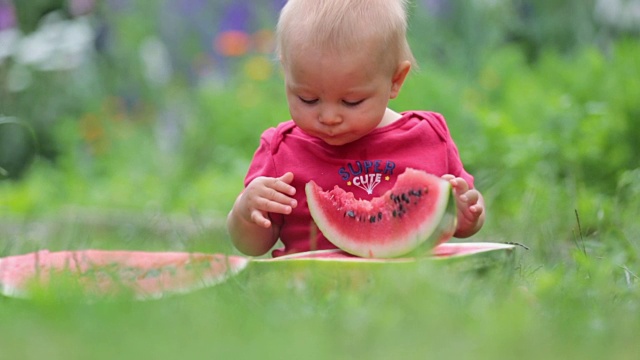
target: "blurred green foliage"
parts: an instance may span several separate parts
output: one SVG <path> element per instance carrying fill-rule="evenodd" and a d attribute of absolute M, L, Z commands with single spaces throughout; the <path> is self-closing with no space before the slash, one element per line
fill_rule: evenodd
<path fill-rule="evenodd" d="M 179 20 L 170 16 L 171 4 L 159 3 L 153 6 L 139 1 L 101 2 L 78 14 L 72 3 L 22 3 L 15 5 L 17 24 L 33 24 L 32 16 L 39 18 L 39 27 L 26 26 L 18 43 L 24 43 L 39 31 L 55 24 L 61 45 L 51 55 L 63 53 L 71 60 L 78 58 L 76 66 L 54 68 L 49 58 L 25 60 L 18 50 L 0 64 L 1 112 L 31 126 L 38 142 L 21 141 L 9 126 L 0 126 L 4 149 L 2 158 L 3 177 L 20 178 L 32 160 L 30 154 L 38 153 L 32 172 L 20 181 L 2 184 L 4 208 L 17 213 L 41 212 L 60 203 L 141 208 L 154 204 L 166 211 L 183 212 L 191 206 L 225 212 L 232 202 L 262 130 L 289 118 L 280 74 L 269 50 L 271 31 L 277 12 L 265 3 L 255 9 L 260 24 L 231 32 L 222 27 L 199 28 L 203 15 Z M 520 227 L 545 222 L 545 209 L 563 206 L 568 210 L 558 225 L 571 223 L 572 209 L 580 209 L 590 230 L 613 221 L 622 181 L 639 168 L 638 143 L 640 132 L 635 124 L 640 113 L 638 79 L 640 46 L 633 32 L 609 32 L 611 25 L 595 20 L 595 1 L 449 1 L 416 2 L 411 8 L 410 38 L 420 65 L 392 106 L 399 110 L 415 108 L 439 111 L 447 118 L 466 165 L 476 178 L 496 216 L 523 213 Z M 70 36 L 65 27 L 89 30 L 87 47 L 66 53 L 62 52 L 84 38 Z M 211 18 L 224 24 L 224 8 L 236 6 L 233 2 L 213 3 Z M 24 192 L 55 186 L 50 198 L 24 196 Z M 193 6 L 205 4 L 185 0 L 180 9 L 193 16 Z M 167 35 L 177 23 L 183 42 Z M 224 34 L 232 41 L 220 45 Z M 55 185 L 40 185 L 43 178 Z"/>

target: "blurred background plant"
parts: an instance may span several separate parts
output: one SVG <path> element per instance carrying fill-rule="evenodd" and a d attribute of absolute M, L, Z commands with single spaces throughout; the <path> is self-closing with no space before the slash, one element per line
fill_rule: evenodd
<path fill-rule="evenodd" d="M 242 179 L 262 130 L 288 118 L 280 71 L 273 55 L 273 29 L 284 0 L 182 0 L 150 2 L 135 0 L 0 0 L 0 116 L 0 214 L 6 219 L 48 216 L 70 207 L 176 214 L 221 220 L 242 187 Z M 491 210 L 485 236 L 535 243 L 544 238 L 563 239 L 570 245 L 575 237 L 575 210 L 582 216 L 585 234 L 593 236 L 595 249 L 602 233 L 615 233 L 622 241 L 625 256 L 638 257 L 638 246 L 618 230 L 629 206 L 637 206 L 637 183 L 640 164 L 640 82 L 640 0 L 415 0 L 411 6 L 410 39 L 420 65 L 393 106 L 399 110 L 414 108 L 435 110 L 445 114 L 468 169 L 475 174 Z M 558 254 L 554 246 L 538 248 L 542 255 Z M 534 236 L 523 229 L 538 228 Z"/>

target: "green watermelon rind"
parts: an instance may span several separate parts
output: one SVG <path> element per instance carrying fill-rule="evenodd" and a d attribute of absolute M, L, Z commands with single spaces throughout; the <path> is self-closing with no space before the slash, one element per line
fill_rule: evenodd
<path fill-rule="evenodd" d="M 419 257 L 429 255 L 435 247 L 449 241 L 454 235 L 457 225 L 457 209 L 453 189 L 450 187 L 449 196 L 446 208 L 436 228 L 429 237 L 412 251 L 404 255 L 406 257 Z"/>
<path fill-rule="evenodd" d="M 446 230 L 438 231 L 443 219 L 449 219 L 446 215 L 451 208 L 452 188 L 449 182 L 438 177 L 419 170 L 407 168 L 405 173 L 401 174 L 392 190 L 396 189 L 397 184 L 405 174 L 413 174 L 424 177 L 439 190 L 435 202 L 434 211 L 429 219 L 425 219 L 421 226 L 403 235 L 405 238 L 382 239 L 377 245 L 369 242 L 359 242 L 341 234 L 341 229 L 336 225 L 332 225 L 322 211 L 319 198 L 324 190 L 312 181 L 306 184 L 305 189 L 309 210 L 318 228 L 329 241 L 339 248 L 351 254 L 362 257 L 375 258 L 393 258 L 403 256 L 422 248 L 430 249 L 438 243 L 448 240 L 453 234 L 444 239 L 439 238 Z M 455 219 L 455 201 L 452 205 Z"/>

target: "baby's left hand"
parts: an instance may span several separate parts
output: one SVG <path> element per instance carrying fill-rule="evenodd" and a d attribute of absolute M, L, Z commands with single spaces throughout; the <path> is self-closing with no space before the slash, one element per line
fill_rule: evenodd
<path fill-rule="evenodd" d="M 453 188 L 456 201 L 457 211 L 457 220 L 458 220 L 455 237 L 468 237 L 474 235 L 483 225 L 485 216 L 484 201 L 480 192 L 475 189 L 469 187 L 469 184 L 462 178 L 448 174 L 441 177 L 450 182 Z"/>

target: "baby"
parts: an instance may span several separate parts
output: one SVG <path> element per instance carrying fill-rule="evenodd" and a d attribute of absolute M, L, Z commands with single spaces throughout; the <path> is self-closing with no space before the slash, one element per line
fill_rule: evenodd
<path fill-rule="evenodd" d="M 483 225 L 485 216 L 484 202 L 481 193 L 474 188 L 473 177 L 465 171 L 444 119 L 440 114 L 426 111 L 395 112 L 388 107 L 389 100 L 397 97 L 415 60 L 406 38 L 407 19 L 406 0 L 289 0 L 282 10 L 277 27 L 277 52 L 284 74 L 286 93 L 291 119 L 263 132 L 245 180 L 245 189 L 238 197 L 227 219 L 229 233 L 236 248 L 248 255 L 258 256 L 267 253 L 280 238 L 285 247 L 272 251 L 274 257 L 296 252 L 336 248 L 319 232 L 315 231 L 305 197 L 304 186 L 311 179 L 326 190 L 338 185 L 359 198 L 369 200 L 383 194 L 393 186 L 397 177 L 408 167 L 424 170 L 450 181 L 455 193 L 458 215 L 455 237 L 467 237 L 476 233 Z"/>

